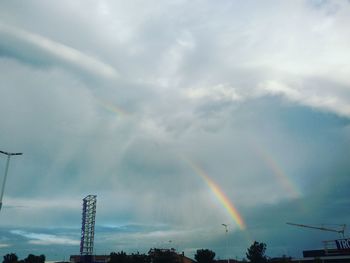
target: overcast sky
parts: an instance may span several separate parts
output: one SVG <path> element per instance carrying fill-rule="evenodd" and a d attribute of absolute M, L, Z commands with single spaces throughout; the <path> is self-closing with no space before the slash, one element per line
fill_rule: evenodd
<path fill-rule="evenodd" d="M 267 243 L 268 256 L 288 255 L 301 258 L 303 249 L 321 248 L 322 240 L 337 239 L 338 234 L 289 226 L 285 222 L 315 225 L 328 224 L 349 224 L 350 148 L 350 2 L 345 0 L 209 1 L 205 0 L 129 1 L 68 1 L 15 1 L 0 2 L 0 150 L 25 153 L 12 158 L 0 218 L 0 255 L 15 251 L 22 258 L 30 253 L 45 254 L 50 259 L 68 259 L 69 254 L 79 254 L 82 198 L 89 194 L 97 194 L 95 253 L 102 254 L 113 251 L 146 252 L 152 247 L 174 247 L 191 257 L 198 248 L 209 248 L 216 252 L 218 258 L 242 258 L 253 240 Z M 6 156 L 0 158 L 0 172 L 5 170 Z M 223 223 L 228 225 L 228 234 L 224 230 Z"/>

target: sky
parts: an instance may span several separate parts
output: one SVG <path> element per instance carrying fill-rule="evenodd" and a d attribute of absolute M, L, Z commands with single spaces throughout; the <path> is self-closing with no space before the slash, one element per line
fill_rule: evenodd
<path fill-rule="evenodd" d="M 24 153 L 11 159 L 0 217 L 0 255 L 15 252 L 21 259 L 30 254 L 45 254 L 49 260 L 67 260 L 71 254 L 79 254 L 82 198 L 90 194 L 97 195 L 95 254 L 108 254 L 113 251 L 146 252 L 152 247 L 165 248 L 173 247 L 192 258 L 197 249 L 207 248 L 213 250 L 218 258 L 243 258 L 247 249 L 254 240 L 268 244 L 266 255 L 302 257 L 302 250 L 321 248 L 323 240 L 337 239 L 339 234 L 286 225 L 286 222 L 340 228 L 335 224 L 349 224 L 350 144 L 350 1 L 340 0 L 245 0 L 201 0 L 131 1 L 81 0 L 69 1 L 15 0 L 0 2 L 0 150 Z M 0 158 L 1 181 L 5 169 L 6 155 Z"/>

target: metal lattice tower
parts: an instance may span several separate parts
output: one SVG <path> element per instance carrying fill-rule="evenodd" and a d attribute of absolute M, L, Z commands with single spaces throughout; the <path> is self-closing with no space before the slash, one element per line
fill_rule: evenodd
<path fill-rule="evenodd" d="M 83 199 L 82 220 L 81 238 L 80 249 L 80 254 L 83 255 L 93 255 L 94 237 L 95 220 L 96 210 L 96 195 L 88 195 Z"/>

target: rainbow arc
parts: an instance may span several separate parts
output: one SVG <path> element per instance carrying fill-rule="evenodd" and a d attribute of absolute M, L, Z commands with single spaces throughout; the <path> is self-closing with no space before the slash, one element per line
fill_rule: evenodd
<path fill-rule="evenodd" d="M 246 227 L 246 225 L 243 219 L 243 218 L 237 209 L 224 192 L 219 186 L 219 185 L 215 183 L 203 169 L 192 161 L 188 159 L 186 159 L 186 161 L 196 174 L 202 178 L 208 186 L 218 200 L 241 230 L 244 230 Z"/>

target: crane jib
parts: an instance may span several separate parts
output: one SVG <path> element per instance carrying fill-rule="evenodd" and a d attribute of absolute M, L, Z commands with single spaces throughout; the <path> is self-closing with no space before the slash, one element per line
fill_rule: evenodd
<path fill-rule="evenodd" d="M 347 249 L 348 251 L 350 248 L 350 238 L 346 238 L 348 239 L 341 239 L 335 240 L 337 248 L 341 250 Z"/>

